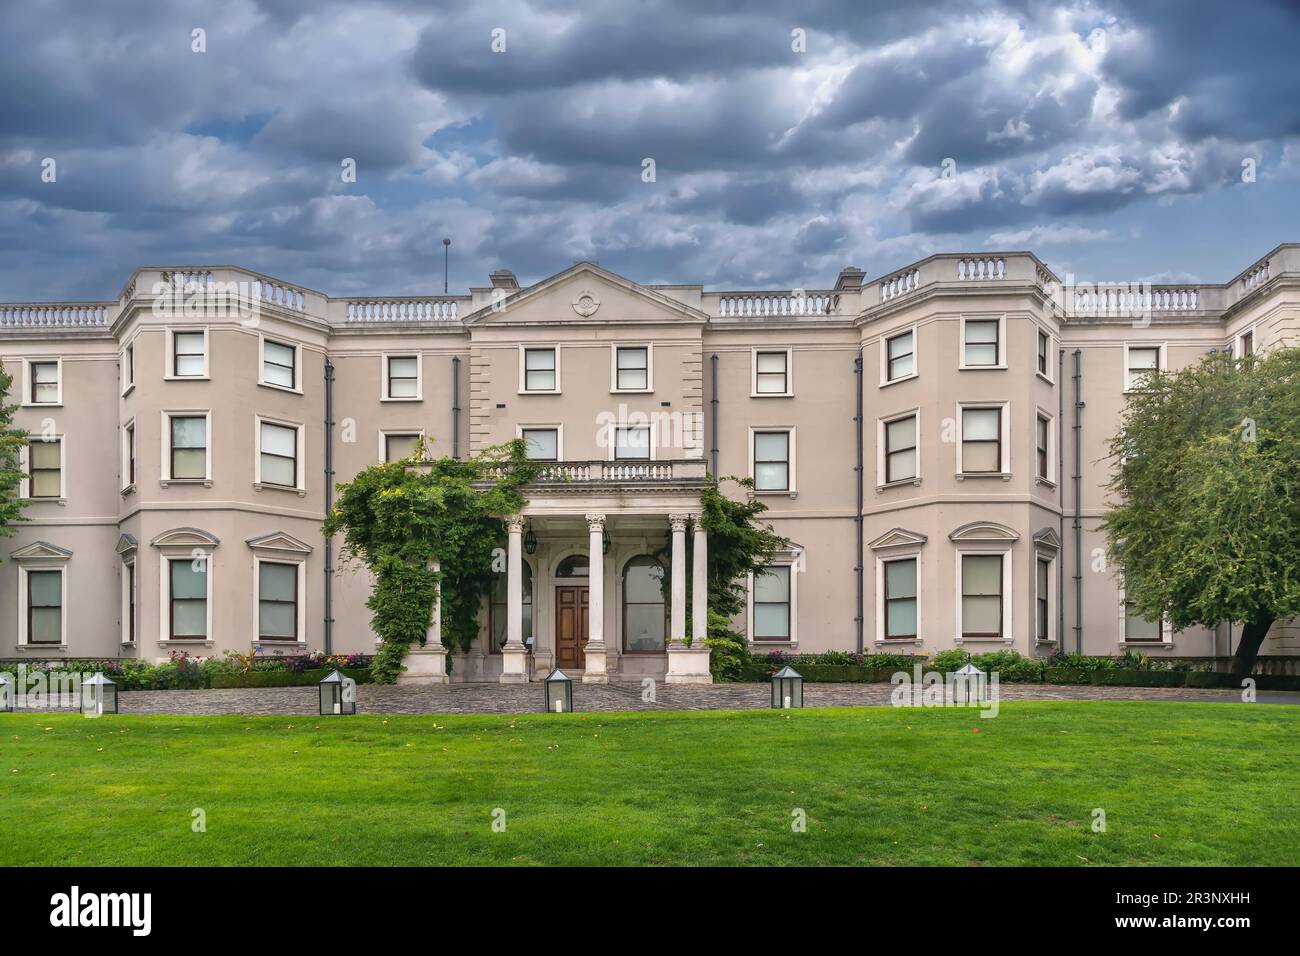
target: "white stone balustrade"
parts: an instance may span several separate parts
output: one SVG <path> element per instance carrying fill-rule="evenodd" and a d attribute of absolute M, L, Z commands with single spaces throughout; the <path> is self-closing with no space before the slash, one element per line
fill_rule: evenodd
<path fill-rule="evenodd" d="M 836 296 L 829 292 L 809 292 L 799 295 L 792 292 L 757 292 L 753 293 L 729 293 L 718 298 L 717 316 L 726 318 L 815 316 L 830 315 L 835 312 Z"/>

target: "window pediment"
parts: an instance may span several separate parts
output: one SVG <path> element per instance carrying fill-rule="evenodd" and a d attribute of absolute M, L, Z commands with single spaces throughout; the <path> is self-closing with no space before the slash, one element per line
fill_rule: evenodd
<path fill-rule="evenodd" d="M 26 561 L 49 560 L 65 561 L 72 557 L 72 551 L 44 541 L 37 541 L 9 553 L 10 557 L 19 562 Z"/>
<path fill-rule="evenodd" d="M 138 546 L 138 541 L 135 536 L 128 533 L 123 533 L 119 537 L 115 550 L 120 555 L 126 555 L 135 552 Z"/>
<path fill-rule="evenodd" d="M 977 521 L 965 524 L 955 529 L 950 533 L 949 538 L 954 542 L 966 543 L 970 542 L 983 543 L 1009 544 L 1019 540 L 1020 534 L 1010 527 L 991 521 Z"/>
<path fill-rule="evenodd" d="M 271 533 L 246 539 L 247 545 L 255 551 L 302 555 L 310 554 L 313 550 L 311 546 L 282 531 L 277 531 Z"/>
<path fill-rule="evenodd" d="M 1050 527 L 1044 527 L 1033 535 L 1033 541 L 1036 547 L 1043 550 L 1059 551 L 1061 546 L 1061 540 L 1059 535 L 1056 530 Z"/>
<path fill-rule="evenodd" d="M 220 540 L 214 535 L 204 530 L 190 527 L 167 530 L 151 540 L 151 545 L 155 547 L 214 547 L 220 544 Z"/>
<path fill-rule="evenodd" d="M 928 536 L 922 533 L 899 527 L 894 527 L 869 543 L 869 547 L 873 550 L 880 550 L 898 548 L 919 548 L 927 542 Z"/>

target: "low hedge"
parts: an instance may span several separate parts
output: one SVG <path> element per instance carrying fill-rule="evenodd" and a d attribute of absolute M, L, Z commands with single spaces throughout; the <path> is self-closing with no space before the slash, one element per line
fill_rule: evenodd
<path fill-rule="evenodd" d="M 254 688 L 316 685 L 333 670 L 329 668 L 320 668 L 301 671 L 250 671 L 246 673 L 228 674 L 214 674 L 210 683 L 213 688 Z M 360 684 L 371 682 L 369 668 L 343 668 L 340 672 Z"/>
<path fill-rule="evenodd" d="M 1188 672 L 1170 671 L 1126 669 L 1115 668 L 1090 671 L 1090 683 L 1095 686 L 1164 687 L 1183 687 Z"/>
<path fill-rule="evenodd" d="M 823 665 L 812 664 L 794 667 L 805 681 L 812 682 L 856 683 L 863 682 L 887 682 L 899 668 L 894 667 L 884 668 L 875 668 L 859 665 Z"/>

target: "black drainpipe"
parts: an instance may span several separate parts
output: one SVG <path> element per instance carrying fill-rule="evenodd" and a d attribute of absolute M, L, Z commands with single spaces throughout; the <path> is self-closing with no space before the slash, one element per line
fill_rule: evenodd
<path fill-rule="evenodd" d="M 718 381 L 717 377 L 718 361 L 718 356 L 716 352 L 710 356 L 711 374 L 711 387 L 712 393 L 710 402 L 711 408 L 711 446 L 710 450 L 711 464 L 711 472 L 715 479 L 719 476 L 718 467 Z"/>
<path fill-rule="evenodd" d="M 324 467 L 325 489 L 324 501 L 326 516 L 332 511 L 334 486 L 333 453 L 333 398 L 334 366 L 327 358 L 324 368 L 325 394 L 325 463 Z M 332 541 L 331 537 L 326 537 L 324 543 L 324 573 L 325 577 L 324 604 L 324 653 L 329 656 L 332 652 L 332 589 L 334 569 Z"/>
<path fill-rule="evenodd" d="M 452 356 L 452 363 L 452 455 L 454 459 L 459 459 L 459 418 L 461 409 L 459 403 L 460 356 Z"/>
<path fill-rule="evenodd" d="M 1058 374 L 1057 378 L 1058 402 L 1057 434 L 1058 440 L 1058 499 L 1059 503 L 1058 532 L 1063 552 L 1065 539 L 1064 470 L 1064 389 L 1063 385 L 1065 349 L 1058 349 Z M 1065 613 L 1064 604 L 1064 562 L 1062 554 L 1058 563 L 1058 637 L 1056 647 L 1058 652 L 1064 652 Z"/>
<path fill-rule="evenodd" d="M 1073 435 L 1074 457 L 1073 486 L 1074 490 L 1073 525 L 1075 540 L 1075 608 L 1076 614 L 1074 627 L 1076 652 L 1082 655 L 1083 617 L 1082 569 L 1083 553 L 1081 515 L 1081 413 L 1085 405 L 1081 398 L 1081 350 L 1077 348 L 1073 351 L 1074 413 Z"/>
<path fill-rule="evenodd" d="M 864 418 L 863 397 L 863 355 L 860 349 L 854 359 L 855 402 L 856 474 L 856 507 L 854 520 L 856 533 L 856 614 L 855 621 L 857 654 L 864 653 L 864 570 L 863 519 L 864 499 L 863 422 Z"/>

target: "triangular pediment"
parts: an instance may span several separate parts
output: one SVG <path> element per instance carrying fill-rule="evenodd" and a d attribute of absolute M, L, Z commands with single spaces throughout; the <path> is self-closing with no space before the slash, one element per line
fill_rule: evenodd
<path fill-rule="evenodd" d="M 466 316 L 465 325 L 490 326 L 565 324 L 570 325 L 596 325 L 642 323 L 704 323 L 708 318 L 703 312 L 650 287 L 646 287 L 588 261 L 583 261 Z"/>
<path fill-rule="evenodd" d="M 926 543 L 928 536 L 922 533 L 899 527 L 894 527 L 869 543 L 869 547 L 875 550 L 907 546 L 914 547 L 920 547 Z"/>
<path fill-rule="evenodd" d="M 43 559 L 66 560 L 72 556 L 72 551 L 44 541 L 37 541 L 11 552 L 10 557 L 18 561 Z"/>
<path fill-rule="evenodd" d="M 1059 550 L 1061 545 L 1061 539 L 1056 529 L 1049 527 L 1044 527 L 1033 535 L 1033 540 L 1036 545 L 1045 548 Z"/>
<path fill-rule="evenodd" d="M 949 536 L 953 542 L 985 542 L 1008 543 L 1017 541 L 1020 536 L 1018 532 L 1007 526 L 991 521 L 978 521 L 965 524 L 953 530 Z"/>
<path fill-rule="evenodd" d="M 136 550 L 138 546 L 138 542 L 134 535 L 127 533 L 122 533 L 119 537 L 115 550 L 119 554 L 125 554 Z"/>
<path fill-rule="evenodd" d="M 220 544 L 220 540 L 214 535 L 204 530 L 190 527 L 184 527 L 165 531 L 154 538 L 151 543 L 154 547 L 214 547 Z"/>
<path fill-rule="evenodd" d="M 307 555 L 313 550 L 311 546 L 282 531 L 278 531 L 246 539 L 248 546 L 256 550 Z"/>

